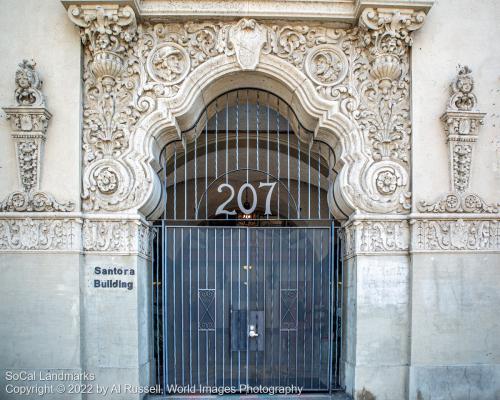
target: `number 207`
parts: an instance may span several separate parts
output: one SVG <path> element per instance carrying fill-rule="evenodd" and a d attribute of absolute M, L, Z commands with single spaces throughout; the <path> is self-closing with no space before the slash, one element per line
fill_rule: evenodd
<path fill-rule="evenodd" d="M 237 204 L 242 213 L 246 214 L 250 214 L 254 212 L 257 206 L 257 195 L 255 187 L 249 183 L 245 183 L 240 188 L 237 195 Z M 215 215 L 236 215 L 236 210 L 229 211 L 224 208 L 232 201 L 235 195 L 235 190 L 233 186 L 227 183 L 223 183 L 218 186 L 217 191 L 220 193 L 225 190 L 229 190 L 230 194 L 228 199 L 218 206 Z M 258 188 L 268 187 L 269 189 L 266 197 L 265 208 L 265 215 L 272 215 L 271 210 L 271 199 L 273 191 L 277 182 L 265 183 L 267 182 L 260 182 Z M 243 193 L 248 188 L 252 194 L 252 200 L 250 208 L 246 208 L 242 201 Z"/>

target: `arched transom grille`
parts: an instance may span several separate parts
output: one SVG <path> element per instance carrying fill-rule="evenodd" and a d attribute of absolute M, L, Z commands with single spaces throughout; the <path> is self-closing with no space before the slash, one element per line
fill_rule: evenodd
<path fill-rule="evenodd" d="M 237 222 L 252 221 L 279 223 L 290 220 L 329 220 L 328 191 L 333 179 L 334 154 L 328 144 L 313 140 L 314 133 L 302 124 L 293 110 L 284 100 L 267 91 L 252 89 L 239 89 L 225 93 L 214 100 L 201 112 L 193 125 L 182 132 L 182 139 L 171 142 L 162 150 L 163 167 L 160 175 L 164 186 L 164 220 L 192 220 Z"/>

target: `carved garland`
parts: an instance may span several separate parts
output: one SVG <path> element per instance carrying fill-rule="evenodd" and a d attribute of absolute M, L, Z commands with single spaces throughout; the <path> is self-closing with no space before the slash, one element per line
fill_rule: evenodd
<path fill-rule="evenodd" d="M 278 57 L 304 73 L 316 87 L 317 92 L 328 101 L 338 102 L 343 113 L 352 120 L 371 147 L 369 151 L 374 162 L 364 174 L 367 187 L 373 187 L 378 201 L 383 202 L 398 196 L 400 204 L 394 212 L 406 212 L 410 209 L 409 176 L 410 139 L 409 50 L 412 32 L 422 25 L 425 13 L 409 11 L 365 9 L 360 18 L 360 26 L 352 29 L 332 29 L 321 26 L 291 25 L 266 25 L 250 19 L 242 19 L 236 23 L 190 22 L 183 24 L 137 24 L 132 7 L 77 5 L 68 8 L 69 18 L 80 28 L 85 50 L 83 146 L 84 150 L 83 205 L 86 210 L 104 210 L 117 211 L 140 207 L 149 186 L 144 158 L 130 144 L 140 119 L 155 110 L 158 98 L 174 97 L 190 72 L 211 58 L 223 55 L 229 57 L 234 55 L 243 70 L 256 68 L 261 53 Z M 370 206 L 358 206 L 371 212 Z M 360 195 L 352 193 L 354 199 Z"/>

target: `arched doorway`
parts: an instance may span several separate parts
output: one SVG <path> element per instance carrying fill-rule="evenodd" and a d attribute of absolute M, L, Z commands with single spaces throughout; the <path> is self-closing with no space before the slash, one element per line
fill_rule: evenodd
<path fill-rule="evenodd" d="M 203 109 L 190 127 L 184 130 L 178 140 L 170 141 L 161 152 L 162 166 L 159 177 L 163 185 L 163 216 L 156 223 L 153 261 L 152 294 L 153 312 L 152 325 L 156 378 L 167 393 L 181 393 L 185 389 L 212 395 L 224 391 L 248 393 L 251 387 L 264 387 L 305 392 L 326 392 L 340 387 L 339 370 L 341 339 L 342 268 L 339 242 L 328 199 L 335 177 L 335 154 L 328 144 L 314 139 L 314 133 L 302 125 L 289 104 L 273 93 L 252 88 L 231 90 L 219 96 Z"/>

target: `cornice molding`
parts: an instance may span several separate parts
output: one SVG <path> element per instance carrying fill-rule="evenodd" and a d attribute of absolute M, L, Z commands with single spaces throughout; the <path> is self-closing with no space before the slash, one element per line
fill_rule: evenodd
<path fill-rule="evenodd" d="M 219 20 L 237 18 L 277 19 L 284 20 L 315 20 L 321 22 L 343 23 L 355 25 L 365 8 L 407 9 L 428 12 L 436 0 L 289 0 L 285 2 L 278 2 L 274 0 L 265 0 L 239 1 L 227 0 L 223 1 L 203 0 L 110 0 L 106 1 L 98 0 L 61 0 L 62 4 L 67 8 L 73 5 L 115 5 L 132 7 L 138 19 L 142 20 L 205 19 L 215 18 Z"/>

